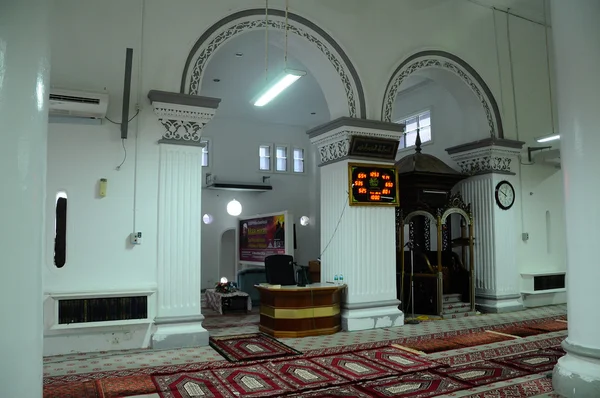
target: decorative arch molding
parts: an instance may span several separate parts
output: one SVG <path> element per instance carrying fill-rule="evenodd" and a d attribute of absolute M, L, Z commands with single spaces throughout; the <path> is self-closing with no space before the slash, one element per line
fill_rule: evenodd
<path fill-rule="evenodd" d="M 265 9 L 249 9 L 232 14 L 218 21 L 202 34 L 191 50 L 186 61 L 181 82 L 180 91 L 183 94 L 200 95 L 203 74 L 210 59 L 224 43 L 238 35 L 251 31 L 265 29 Z M 347 55 L 336 41 L 329 34 L 312 22 L 296 14 L 288 13 L 289 34 L 297 36 L 307 41 L 324 55 L 339 76 L 347 97 L 348 111 L 348 116 L 356 118 L 366 118 L 366 105 L 363 87 L 357 72 Z M 285 31 L 285 12 L 277 9 L 269 9 L 269 29 Z"/>
<path fill-rule="evenodd" d="M 412 74 L 426 69 L 435 68 L 449 71 L 460 78 L 470 89 L 480 102 L 489 126 L 490 136 L 494 138 L 504 138 L 502 123 L 497 103 L 491 91 L 485 82 L 477 72 L 467 62 L 452 54 L 444 51 L 429 50 L 413 54 L 402 62 L 395 71 L 387 84 L 382 107 L 382 121 L 391 122 L 393 107 L 400 85 L 406 78 Z"/>

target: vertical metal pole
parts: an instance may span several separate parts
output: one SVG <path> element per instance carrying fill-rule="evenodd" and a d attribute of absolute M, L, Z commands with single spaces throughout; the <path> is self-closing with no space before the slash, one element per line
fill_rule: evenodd
<path fill-rule="evenodd" d="M 443 306 L 443 283 L 442 260 L 442 221 L 440 215 L 437 218 L 437 247 L 438 285 L 438 298 L 437 302 L 438 310 L 438 315 L 442 316 Z"/>
<path fill-rule="evenodd" d="M 127 47 L 126 52 L 126 58 L 124 79 L 123 94 L 122 112 L 121 127 L 121 139 L 127 139 L 128 134 L 129 112 L 129 107 L 131 87 L 132 61 L 133 53 L 133 49 Z M 141 88 L 139 87 L 136 89 L 141 90 Z"/>
<path fill-rule="evenodd" d="M 470 221 L 469 228 L 469 247 L 470 279 L 470 290 L 471 310 L 475 312 L 475 284 L 474 261 L 474 224 L 472 216 L 469 221 Z"/>
<path fill-rule="evenodd" d="M 401 257 L 401 290 L 402 308 L 405 309 L 404 285 L 405 265 L 404 241 L 404 220 L 402 217 L 399 224 L 400 233 L 399 250 Z"/>

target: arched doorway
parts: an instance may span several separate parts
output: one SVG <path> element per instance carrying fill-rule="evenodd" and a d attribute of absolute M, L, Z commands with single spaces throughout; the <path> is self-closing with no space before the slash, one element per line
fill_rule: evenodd
<path fill-rule="evenodd" d="M 362 84 L 355 68 L 339 44 L 329 35 L 315 24 L 299 15 L 288 13 L 289 48 L 314 74 L 326 97 L 332 118 L 347 116 L 358 118 L 366 118 L 366 106 Z M 181 93 L 199 95 L 203 83 L 206 67 L 211 58 L 221 46 L 233 38 L 251 31 L 266 30 L 265 9 L 250 9 L 227 16 L 210 27 L 197 41 L 190 52 L 184 68 L 180 89 Z M 280 31 L 285 30 L 285 11 L 269 8 L 268 29 Z M 329 67 L 322 67 L 324 59 Z"/>
<path fill-rule="evenodd" d="M 222 233 L 220 242 L 219 269 L 219 277 L 225 277 L 231 281 L 235 281 L 236 276 L 235 274 L 236 252 L 236 229 L 228 229 Z"/>

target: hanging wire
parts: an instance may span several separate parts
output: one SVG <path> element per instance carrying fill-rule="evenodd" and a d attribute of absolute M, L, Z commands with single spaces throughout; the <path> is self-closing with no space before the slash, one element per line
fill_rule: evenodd
<path fill-rule="evenodd" d="M 512 46 L 510 28 L 510 15 L 512 15 L 507 12 L 506 25 L 508 48 L 509 61 L 511 78 L 511 82 L 513 98 L 513 109 L 515 117 L 515 128 L 517 140 L 519 139 L 519 133 L 518 114 L 516 100 L 515 86 L 514 73 L 513 61 L 512 52 Z"/>
<path fill-rule="evenodd" d="M 127 151 L 125 145 L 125 139 L 122 138 L 121 140 L 124 153 L 124 157 L 122 161 L 116 168 L 117 171 L 119 171 L 125 162 L 127 158 Z"/>
<path fill-rule="evenodd" d="M 546 7 L 546 0 L 543 1 L 544 23 L 545 38 L 546 52 L 546 56 L 548 77 L 549 91 L 550 107 L 550 111 L 552 126 L 552 132 L 555 133 L 554 105 L 553 100 L 553 95 L 551 77 L 550 65 L 549 52 L 548 33 L 548 29 Z"/>
<path fill-rule="evenodd" d="M 269 23 L 268 14 L 268 0 L 265 0 L 265 81 L 268 80 L 268 27 Z"/>
<path fill-rule="evenodd" d="M 285 19 L 285 44 L 284 61 L 285 67 L 287 70 L 288 62 L 287 64 L 288 54 L 288 36 L 289 26 L 288 22 L 289 4 L 289 0 L 286 0 Z"/>
<path fill-rule="evenodd" d="M 497 65 L 499 82 L 500 84 L 500 99 L 502 112 L 504 113 L 503 87 L 502 80 L 502 76 L 500 64 L 500 58 L 501 60 L 500 54 L 498 37 L 498 33 L 496 18 L 496 8 L 492 6 L 492 13 L 494 24 L 493 23 L 494 28 L 494 32 L 496 48 Z"/>

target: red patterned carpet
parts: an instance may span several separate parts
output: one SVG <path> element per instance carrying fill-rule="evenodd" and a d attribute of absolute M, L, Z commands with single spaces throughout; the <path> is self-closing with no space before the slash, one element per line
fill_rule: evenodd
<path fill-rule="evenodd" d="M 551 381 L 545 377 L 564 353 L 559 345 L 565 336 L 566 323 L 551 318 L 500 325 L 495 330 L 507 330 L 511 327 L 539 330 L 540 334 L 524 338 L 486 332 L 483 328 L 439 333 L 416 337 L 407 337 L 394 340 L 315 350 L 300 353 L 274 339 L 261 340 L 258 334 L 218 338 L 219 347 L 238 362 L 222 361 L 51 377 L 44 380 L 45 386 L 44 397 L 113 398 L 153 393 L 157 393 L 164 398 L 217 397 L 342 397 L 404 397 L 421 398 L 441 395 L 495 398 L 531 397 L 552 391 Z M 262 352 L 260 359 L 240 362 L 241 356 Z M 433 354 L 419 354 L 396 348 L 392 344 L 421 351 L 427 350 Z"/>
<path fill-rule="evenodd" d="M 209 345 L 230 362 L 245 362 L 259 360 L 270 359 L 300 354 L 299 352 L 275 339 L 263 333 L 252 333 L 252 334 L 233 336 L 210 337 Z"/>

